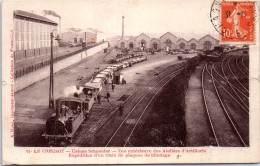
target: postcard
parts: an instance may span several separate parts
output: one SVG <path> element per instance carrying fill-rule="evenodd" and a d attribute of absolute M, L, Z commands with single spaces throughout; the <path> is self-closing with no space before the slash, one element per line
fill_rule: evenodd
<path fill-rule="evenodd" d="M 259 2 L 254 0 L 131 0 L 18 0 L 4 0 L 2 6 L 2 146 L 2 164 L 16 164 L 37 165 L 42 164 L 153 164 L 195 163 L 258 163 L 260 158 L 259 59 Z"/>

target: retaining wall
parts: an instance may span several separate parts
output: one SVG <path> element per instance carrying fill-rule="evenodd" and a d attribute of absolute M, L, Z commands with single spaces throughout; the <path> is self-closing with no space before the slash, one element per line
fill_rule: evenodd
<path fill-rule="evenodd" d="M 102 44 L 91 48 L 87 50 L 74 55 L 54 63 L 54 73 L 55 73 L 69 66 L 78 62 L 87 57 L 91 56 L 100 51 L 108 47 L 108 43 L 104 43 Z M 16 79 L 14 86 L 15 84 L 14 91 L 16 92 L 29 86 L 39 81 L 48 77 L 49 77 L 50 73 L 50 68 L 51 67 L 47 66 L 43 68 L 35 71 L 24 76 Z"/>

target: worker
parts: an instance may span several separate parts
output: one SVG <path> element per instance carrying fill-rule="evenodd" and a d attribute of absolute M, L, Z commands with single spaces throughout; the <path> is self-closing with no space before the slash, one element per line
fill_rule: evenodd
<path fill-rule="evenodd" d="M 110 94 L 108 91 L 106 95 L 107 96 L 107 100 L 109 103 Z"/>
<path fill-rule="evenodd" d="M 122 84 L 126 84 L 126 82 L 124 78 L 122 80 Z"/>
<path fill-rule="evenodd" d="M 78 104 L 77 109 L 77 113 L 80 113 L 80 106 Z"/>
<path fill-rule="evenodd" d="M 114 92 L 115 85 L 112 83 L 112 91 Z"/>
<path fill-rule="evenodd" d="M 101 97 L 99 93 L 97 96 L 98 104 L 101 104 Z"/>
<path fill-rule="evenodd" d="M 124 106 L 121 104 L 119 108 L 119 115 L 122 116 L 123 112 Z"/>

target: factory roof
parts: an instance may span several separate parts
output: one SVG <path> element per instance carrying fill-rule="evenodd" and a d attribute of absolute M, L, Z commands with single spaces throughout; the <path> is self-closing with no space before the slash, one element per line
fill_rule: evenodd
<path fill-rule="evenodd" d="M 32 20 L 39 21 L 55 25 L 59 25 L 57 23 L 45 17 L 39 15 L 33 14 L 35 13 L 31 13 L 24 11 L 20 10 L 16 10 L 13 12 L 14 16 L 14 17 L 19 18 L 26 18 Z"/>

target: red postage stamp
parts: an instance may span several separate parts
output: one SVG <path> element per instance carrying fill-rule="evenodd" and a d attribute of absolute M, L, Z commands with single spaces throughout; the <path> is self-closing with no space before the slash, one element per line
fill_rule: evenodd
<path fill-rule="evenodd" d="M 241 1 L 237 2 L 233 1 L 233 2 L 222 1 L 221 4 L 221 42 L 226 43 L 247 44 L 249 44 L 254 43 L 255 39 L 255 27 L 254 23 L 255 15 L 255 3 L 253 2 L 243 2 Z"/>

